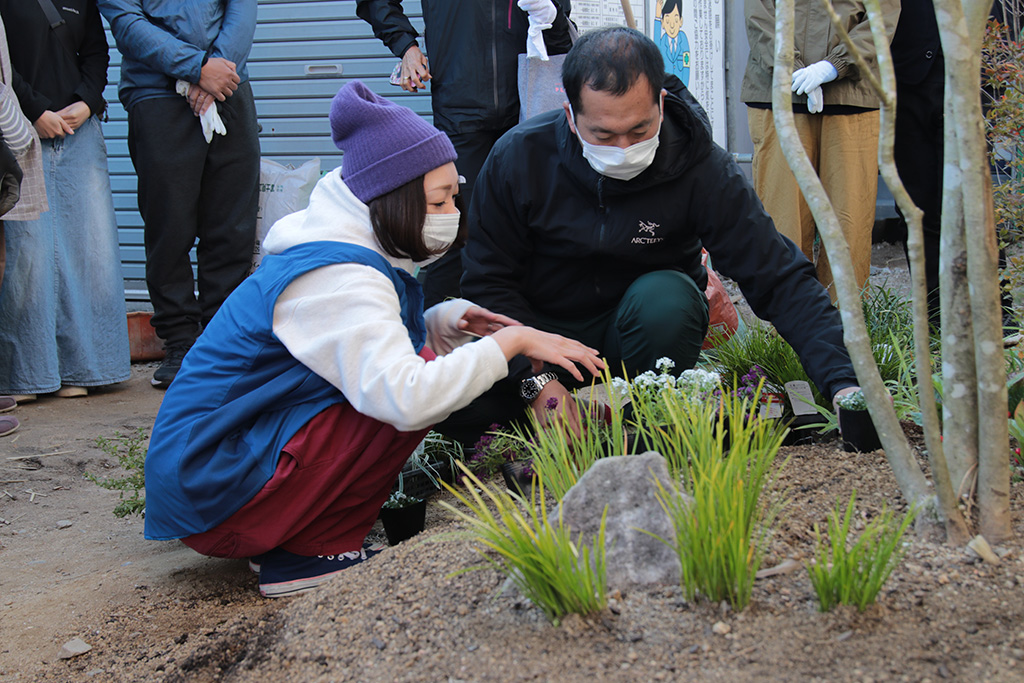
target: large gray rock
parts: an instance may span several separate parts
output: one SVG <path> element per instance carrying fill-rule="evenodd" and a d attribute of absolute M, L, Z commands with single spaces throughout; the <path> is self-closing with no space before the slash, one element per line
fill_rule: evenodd
<path fill-rule="evenodd" d="M 664 457 L 653 451 L 640 455 L 618 456 L 599 459 L 565 495 L 562 501 L 562 513 L 565 524 L 572 529 L 574 537 L 581 532 L 587 537 L 593 537 L 598 532 L 602 514 L 607 504 L 606 540 L 607 583 L 609 590 L 640 584 L 677 584 L 680 580 L 681 567 L 675 551 L 665 544 L 640 530 L 645 530 L 671 541 L 675 535 L 667 515 L 658 503 L 656 480 L 667 491 L 674 491 Z"/>

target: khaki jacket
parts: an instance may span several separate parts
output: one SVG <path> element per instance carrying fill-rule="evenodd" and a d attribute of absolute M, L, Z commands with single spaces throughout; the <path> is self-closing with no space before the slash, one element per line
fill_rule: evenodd
<path fill-rule="evenodd" d="M 828 60 L 838 72 L 837 79 L 822 86 L 825 105 L 845 105 L 877 109 L 879 101 L 868 80 L 864 78 L 846 46 L 836 33 L 826 12 L 816 0 L 797 0 L 795 10 L 794 41 L 795 48 L 794 71 L 822 60 Z M 741 91 L 741 99 L 747 103 L 771 103 L 774 56 L 775 0 L 745 0 L 746 26 L 750 51 Z M 877 77 L 878 69 L 866 8 L 862 0 L 833 0 L 832 5 L 843 21 L 853 42 Z M 900 0 L 880 0 L 886 29 L 890 42 L 895 31 L 900 11 Z M 793 103 L 806 104 L 806 96 L 793 94 Z"/>

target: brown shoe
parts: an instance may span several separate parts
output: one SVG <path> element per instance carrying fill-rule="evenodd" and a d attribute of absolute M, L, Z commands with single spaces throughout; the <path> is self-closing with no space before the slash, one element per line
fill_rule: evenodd
<path fill-rule="evenodd" d="M 86 387 L 79 386 L 63 385 L 60 389 L 55 392 L 55 396 L 62 398 L 69 398 L 84 397 L 89 393 Z"/>
<path fill-rule="evenodd" d="M 6 436 L 17 430 L 19 426 L 19 421 L 15 417 L 8 415 L 0 415 L 0 437 Z"/>

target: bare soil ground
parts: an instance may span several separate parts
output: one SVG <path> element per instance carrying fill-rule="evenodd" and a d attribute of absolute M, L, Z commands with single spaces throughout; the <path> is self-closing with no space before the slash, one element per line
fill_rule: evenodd
<path fill-rule="evenodd" d="M 117 474 L 116 462 L 95 446 L 95 438 L 150 427 L 163 395 L 148 385 L 153 366 L 138 365 L 130 381 L 82 399 L 45 398 L 17 409 L 23 428 L 0 443 L 0 681 L 226 681 L 755 680 L 963 680 L 1020 681 L 1024 673 L 1024 483 L 1012 486 L 1015 539 L 997 567 L 963 552 L 917 537 L 876 605 L 863 613 L 847 609 L 821 615 L 804 569 L 758 581 L 751 606 L 738 614 L 721 605 L 686 601 L 674 585 L 617 593 L 605 613 L 590 621 L 569 619 L 556 629 L 522 599 L 501 592 L 502 578 L 490 569 L 450 578 L 452 572 L 480 562 L 470 542 L 451 535 L 460 528 L 434 501 L 428 508 L 428 532 L 344 573 L 312 595 L 274 601 L 261 599 L 245 562 L 202 558 L 179 543 L 145 542 L 140 518 L 116 519 L 111 513 L 118 496 L 84 479 L 84 473 Z M 830 443 L 783 449 L 789 460 L 782 481 L 792 501 L 774 537 L 768 565 L 810 555 L 813 523 L 824 524 L 829 509 L 856 488 L 864 516 L 875 516 L 884 504 L 903 506 L 883 453 L 849 454 Z M 57 659 L 62 644 L 75 637 L 93 646 L 91 651 L 71 659 Z M 895 276 L 900 264 L 878 250 L 874 278 Z"/>

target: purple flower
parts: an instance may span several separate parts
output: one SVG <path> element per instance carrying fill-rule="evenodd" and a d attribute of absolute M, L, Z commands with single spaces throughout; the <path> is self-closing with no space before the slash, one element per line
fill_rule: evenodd
<path fill-rule="evenodd" d="M 552 411 L 558 408 L 559 402 L 557 397 L 551 397 L 546 401 L 545 406 L 548 411 Z"/>

